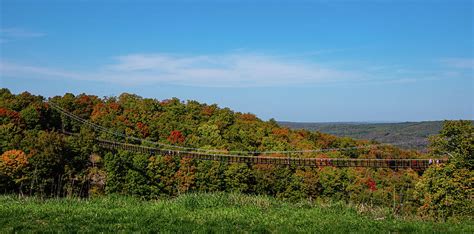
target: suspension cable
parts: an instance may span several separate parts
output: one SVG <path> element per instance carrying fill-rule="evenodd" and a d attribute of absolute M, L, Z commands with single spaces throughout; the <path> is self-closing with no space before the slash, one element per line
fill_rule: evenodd
<path fill-rule="evenodd" d="M 336 148 L 313 149 L 311 150 L 285 150 L 279 151 L 275 150 L 265 151 L 234 151 L 214 149 L 205 149 L 193 147 L 189 147 L 174 145 L 163 143 L 151 141 L 149 140 L 127 135 L 104 127 L 82 118 L 69 112 L 53 102 L 49 101 L 48 103 L 52 108 L 70 118 L 88 126 L 92 128 L 97 131 L 102 132 L 127 139 L 151 144 L 160 146 L 166 148 L 177 149 L 189 151 L 199 151 L 204 152 L 223 153 L 246 154 L 280 154 L 303 153 L 317 153 L 335 151 L 342 151 L 375 148 L 385 146 L 389 146 L 402 145 L 411 143 L 416 142 L 422 142 L 418 140 L 394 143 L 384 143 L 350 147 Z"/>

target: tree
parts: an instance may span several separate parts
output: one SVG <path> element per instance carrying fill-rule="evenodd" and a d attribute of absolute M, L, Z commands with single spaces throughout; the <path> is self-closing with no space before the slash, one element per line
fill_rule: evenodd
<path fill-rule="evenodd" d="M 23 133 L 24 133 L 22 129 L 17 125 L 13 123 L 10 123 L 6 124 L 0 125 L 0 148 L 1 152 L 8 151 L 6 150 L 16 149 L 20 147 L 20 144 L 23 138 L 24 138 Z"/>
<path fill-rule="evenodd" d="M 170 134 L 168 138 L 168 141 L 173 144 L 179 143 L 177 144 L 179 144 L 184 142 L 185 138 L 181 132 L 182 131 L 177 130 L 173 130 Z"/>
<path fill-rule="evenodd" d="M 149 158 L 149 162 L 147 168 L 147 174 L 152 182 L 152 186 L 151 190 L 153 195 L 174 195 L 178 192 L 176 188 L 176 181 L 174 176 L 177 171 L 179 166 L 178 163 L 177 158 L 170 156 L 153 156 Z"/>
<path fill-rule="evenodd" d="M 232 192 L 240 192 L 247 193 L 252 191 L 253 177 L 252 172 L 249 167 L 245 164 L 239 163 L 235 163 L 230 165 L 224 173 L 225 173 L 226 190 Z"/>
<path fill-rule="evenodd" d="M 180 165 L 178 170 L 175 175 L 175 179 L 177 184 L 178 189 L 178 193 L 183 193 L 194 190 L 195 189 L 196 181 L 196 168 L 195 163 L 192 159 L 188 158 L 182 158 L 179 163 Z"/>
<path fill-rule="evenodd" d="M 473 215 L 474 205 L 473 197 L 474 191 L 474 173 L 473 169 L 474 137 L 474 130 L 471 121 L 464 121 L 445 121 L 440 134 L 431 138 L 431 147 L 434 153 L 450 154 L 450 162 L 446 165 L 433 165 L 425 171 L 421 179 L 417 184 L 415 197 L 420 200 L 421 206 L 419 209 L 420 214 L 438 219 L 445 220 L 454 216 Z"/>
<path fill-rule="evenodd" d="M 474 170 L 474 128 L 472 121 L 466 120 L 461 120 L 457 121 L 445 121 L 442 129 L 439 135 L 434 136 L 429 139 L 431 143 L 430 147 L 435 154 L 440 154 L 444 155 L 448 154 L 450 157 L 450 161 L 455 164 L 459 168 L 466 168 L 470 170 Z"/>
<path fill-rule="evenodd" d="M 199 135 L 200 137 L 201 145 L 208 146 L 216 147 L 220 145 L 221 143 L 221 137 L 220 132 L 217 125 L 202 124 L 198 129 Z"/>
<path fill-rule="evenodd" d="M 450 164 L 446 165 L 436 165 L 429 168 L 424 174 L 422 178 L 418 183 L 416 187 L 416 197 L 420 200 L 421 206 L 418 211 L 421 216 L 432 217 L 436 219 L 446 221 L 448 218 L 460 216 L 461 217 L 474 215 L 474 203 L 473 199 L 474 189 L 474 172 L 464 168 L 456 168 L 454 164 Z"/>
<path fill-rule="evenodd" d="M 71 152 L 61 135 L 54 132 L 49 132 L 41 131 L 37 134 L 27 134 L 24 141 L 28 144 L 30 149 L 28 162 L 29 164 L 28 178 L 31 184 L 32 192 L 37 193 L 41 195 L 48 196 L 54 195 L 55 196 L 61 195 L 63 191 L 63 185 L 64 173 L 66 165 L 66 157 L 71 156 Z"/>
<path fill-rule="evenodd" d="M 3 153 L 0 158 L 0 184 L 2 188 L 6 189 L 10 189 L 20 186 L 20 193 L 21 191 L 21 185 L 26 178 L 25 172 L 24 171 L 28 165 L 28 156 L 21 150 L 10 150 Z"/>
<path fill-rule="evenodd" d="M 197 169 L 195 177 L 196 177 L 196 186 L 197 190 L 201 191 L 210 192 L 222 191 L 225 189 L 224 176 L 224 172 L 227 166 L 228 165 L 222 162 L 210 161 L 202 161 L 198 162 Z"/>

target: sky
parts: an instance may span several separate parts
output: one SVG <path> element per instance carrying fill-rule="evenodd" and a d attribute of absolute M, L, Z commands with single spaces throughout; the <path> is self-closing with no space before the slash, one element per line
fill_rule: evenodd
<path fill-rule="evenodd" d="M 448 0 L 402 1 L 288 1 L 209 1 L 143 1 L 119 1 L 58 0 L 52 1 L 0 0 L 0 86 L 18 94 L 25 91 L 47 97 L 69 93 L 85 93 L 100 96 L 116 96 L 126 92 L 160 100 L 176 97 L 182 100 L 192 100 L 252 113 L 265 120 L 272 118 L 281 121 L 319 122 L 414 121 L 454 119 L 474 119 L 474 1 Z"/>

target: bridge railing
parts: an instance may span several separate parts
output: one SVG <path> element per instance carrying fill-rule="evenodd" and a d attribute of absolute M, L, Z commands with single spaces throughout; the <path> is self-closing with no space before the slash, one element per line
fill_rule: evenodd
<path fill-rule="evenodd" d="M 353 167 L 386 168 L 390 168 L 394 169 L 399 168 L 425 169 L 434 163 L 446 163 L 448 159 L 438 159 L 434 160 L 428 159 L 362 159 L 340 158 L 305 158 L 283 157 L 255 156 L 232 155 L 220 154 L 212 154 L 200 152 L 169 150 L 151 147 L 130 144 L 112 141 L 97 139 L 96 141 L 99 146 L 103 148 L 118 150 L 125 150 L 140 153 L 154 155 L 166 155 L 177 156 L 199 160 L 220 161 L 230 163 L 268 164 L 279 165 L 287 165 L 309 167 L 325 167 L 329 166 L 336 167 Z"/>

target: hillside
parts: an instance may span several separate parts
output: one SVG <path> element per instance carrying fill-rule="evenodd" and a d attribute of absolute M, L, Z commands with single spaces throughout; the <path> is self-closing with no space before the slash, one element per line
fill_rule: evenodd
<path fill-rule="evenodd" d="M 305 129 L 311 131 L 317 131 L 338 136 L 359 139 L 373 140 L 384 143 L 399 144 L 399 147 L 408 149 L 427 150 L 428 142 L 428 137 L 437 134 L 442 129 L 443 121 L 424 121 L 422 122 L 385 123 L 317 123 L 283 122 L 278 122 L 280 125 L 288 127 L 292 129 Z"/>
<path fill-rule="evenodd" d="M 77 121 L 60 114 L 50 107 L 53 102 L 71 113 L 114 132 L 147 140 L 144 144 L 163 144 L 204 149 L 216 149 L 226 151 L 250 151 L 315 150 L 322 149 L 362 147 L 357 149 L 298 154 L 290 154 L 289 157 L 362 158 L 419 158 L 424 156 L 413 152 L 403 151 L 393 147 L 368 147 L 369 142 L 337 137 L 331 135 L 303 130 L 291 130 L 281 127 L 273 120 L 263 121 L 252 114 L 235 112 L 230 109 L 191 101 L 183 102 L 178 99 L 158 100 L 125 93 L 117 97 L 100 98 L 96 96 L 83 94 L 77 96 L 70 94 L 49 98 L 47 104 L 44 97 L 32 95 L 26 92 L 16 95 L 3 88 L 0 92 L 0 146 L 5 158 L 16 158 L 18 166 L 12 169 L 15 173 L 5 172 L 6 176 L 1 183 L 5 191 L 15 191 L 28 189 L 28 193 L 57 194 L 56 186 L 63 184 L 65 193 L 70 183 L 78 184 L 77 178 L 81 178 L 81 183 L 92 183 L 89 191 L 84 191 L 79 187 L 77 192 L 83 197 L 91 193 L 119 193 L 137 195 L 150 198 L 165 195 L 173 196 L 188 191 L 238 191 L 246 193 L 260 193 L 273 196 L 294 198 L 310 196 L 323 192 L 329 196 L 335 191 L 327 192 L 312 189 L 307 191 L 300 183 L 299 178 L 316 179 L 316 171 L 308 168 L 305 174 L 295 168 L 240 164 L 225 164 L 184 160 L 167 155 L 153 156 L 120 151 L 116 152 L 105 151 L 94 146 L 91 140 L 97 137 L 110 140 L 125 141 L 123 137 L 95 131 Z M 62 136 L 62 129 L 80 135 L 76 138 Z M 343 197 L 350 192 L 345 188 L 337 188 Z M 82 175 L 94 176 L 94 182 Z M 129 143 L 141 144 L 137 141 L 133 142 L 128 139 Z M 351 170 L 350 175 L 360 173 Z M 157 179 L 160 183 L 148 183 Z M 36 181 L 45 181 L 40 186 Z M 351 176 L 350 180 L 355 180 L 357 176 Z M 273 154 L 279 158 L 284 155 Z M 341 174 L 347 172 L 334 170 Z M 329 167 L 327 173 L 333 173 Z"/>
<path fill-rule="evenodd" d="M 70 93 L 46 99 L 29 93 L 13 94 L 7 89 L 0 89 L 0 194 L 28 194 L 43 197 L 91 197 L 116 194 L 128 195 L 148 199 L 159 199 L 165 197 L 175 197 L 185 193 L 206 192 L 222 192 L 264 195 L 292 201 L 304 199 L 327 199 L 356 204 L 369 204 L 391 208 L 402 214 L 439 215 L 419 208 L 424 207 L 437 209 L 431 199 L 421 199 L 429 192 L 417 193 L 426 184 L 421 176 L 423 172 L 414 168 L 399 169 L 381 168 L 339 168 L 328 165 L 317 167 L 307 167 L 296 165 L 259 164 L 200 160 L 170 153 L 170 148 L 207 150 L 212 149 L 225 153 L 238 151 L 253 157 L 269 156 L 276 157 L 315 158 L 331 162 L 335 159 L 411 159 L 427 158 L 432 156 L 391 146 L 378 145 L 371 142 L 304 130 L 293 130 L 279 126 L 275 120 L 264 121 L 249 113 L 235 112 L 229 109 L 192 101 L 184 102 L 178 99 L 158 100 L 125 93 L 117 97 L 100 98 L 93 95 L 81 94 L 76 96 Z M 463 169 L 455 172 L 456 186 L 450 188 L 450 192 L 458 194 L 460 202 L 449 216 L 464 215 L 469 208 L 468 191 L 463 189 L 469 181 L 461 178 L 472 178 L 471 170 Z M 156 154 L 144 152 L 133 152 L 128 149 L 105 149 L 94 143 L 96 138 L 130 143 L 135 145 L 168 147 Z M 466 120 L 443 125 L 457 130 L 451 132 L 465 131 L 470 135 L 471 127 Z M 67 112 L 59 112 L 56 105 Z M 445 213 L 440 213 L 440 217 L 446 217 Z M 439 175 L 433 172 L 427 175 Z"/>

